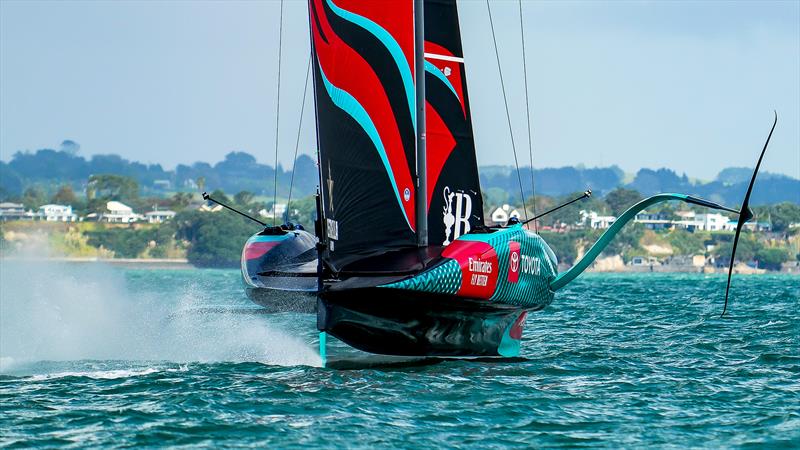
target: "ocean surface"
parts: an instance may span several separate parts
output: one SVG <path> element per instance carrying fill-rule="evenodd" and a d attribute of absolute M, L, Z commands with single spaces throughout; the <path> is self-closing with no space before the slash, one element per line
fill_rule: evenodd
<path fill-rule="evenodd" d="M 800 447 L 800 276 L 735 276 L 728 316 L 720 319 L 725 279 L 720 275 L 645 274 L 625 275 L 586 274 L 558 295 L 553 305 L 528 317 L 521 361 L 436 360 L 405 364 L 357 364 L 346 370 L 321 368 L 313 317 L 293 314 L 263 315 L 243 296 L 238 271 L 117 269 L 90 264 L 23 263 L 0 262 L 0 445 L 14 447 L 210 446 L 412 448 L 445 447 L 499 448 L 504 447 Z"/>

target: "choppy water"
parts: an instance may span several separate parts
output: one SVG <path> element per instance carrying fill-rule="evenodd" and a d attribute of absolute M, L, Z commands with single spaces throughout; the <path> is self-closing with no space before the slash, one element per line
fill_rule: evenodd
<path fill-rule="evenodd" d="M 121 270 L 91 266 L 22 265 L 5 262 L 0 267 L 0 445 L 24 446 L 43 445 L 63 446 L 252 445 L 275 447 L 548 447 L 553 446 L 658 447 L 800 446 L 800 276 L 737 276 L 728 317 L 720 319 L 724 277 L 697 275 L 588 275 L 558 295 L 552 307 L 528 316 L 522 362 L 445 361 L 433 364 L 338 370 L 320 368 L 312 320 L 308 316 L 256 314 L 241 292 L 237 271 Z"/>

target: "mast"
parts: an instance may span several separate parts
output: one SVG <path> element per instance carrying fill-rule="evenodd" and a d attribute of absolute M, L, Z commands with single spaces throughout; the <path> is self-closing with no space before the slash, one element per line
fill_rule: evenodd
<path fill-rule="evenodd" d="M 417 181 L 415 202 L 416 206 L 416 221 L 417 243 L 420 248 L 428 245 L 428 219 L 427 196 L 426 116 L 425 71 L 424 46 L 425 42 L 424 31 L 424 0 L 414 0 L 415 62 L 416 108 L 416 155 Z"/>

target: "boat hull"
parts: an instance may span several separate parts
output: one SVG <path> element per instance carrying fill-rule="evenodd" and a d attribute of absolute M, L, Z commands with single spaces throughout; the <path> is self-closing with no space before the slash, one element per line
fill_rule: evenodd
<path fill-rule="evenodd" d="M 379 276 L 360 275 L 326 282 L 317 306 L 318 329 L 334 336 L 357 349 L 379 354 L 417 356 L 496 356 L 513 357 L 519 354 L 521 334 L 527 312 L 542 309 L 552 302 L 554 292 L 548 287 L 556 275 L 557 261 L 552 251 L 540 236 L 518 226 L 462 236 L 444 248 L 440 255 L 425 263 L 425 268 L 411 275 Z"/>
<path fill-rule="evenodd" d="M 277 231 L 273 229 L 268 229 L 253 236 L 246 242 L 242 254 L 241 272 L 246 295 L 253 302 L 271 312 L 296 312 L 311 313 L 315 312 L 318 281 L 317 272 L 316 238 L 311 234 L 303 230 L 295 230 Z"/>
<path fill-rule="evenodd" d="M 359 350 L 377 354 L 407 356 L 496 356 L 513 357 L 519 354 L 522 327 L 528 310 L 502 305 L 495 305 L 479 300 L 455 299 L 446 295 L 413 293 L 399 289 L 367 288 L 323 293 L 317 304 L 317 325 L 320 330 L 328 333 Z"/>

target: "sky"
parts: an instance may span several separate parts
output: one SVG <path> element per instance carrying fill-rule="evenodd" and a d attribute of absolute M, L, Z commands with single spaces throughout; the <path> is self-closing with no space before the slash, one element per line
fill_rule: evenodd
<path fill-rule="evenodd" d="M 128 159 L 160 164 L 169 169 L 180 163 L 218 162 L 230 151 L 246 151 L 268 165 L 275 161 L 279 32 L 282 28 L 278 159 L 284 167 L 291 165 L 299 128 L 301 153 L 312 154 L 315 144 L 311 91 L 300 128 L 300 116 L 309 51 L 306 2 L 285 0 L 280 21 L 281 1 L 33 1 L 0 0 L 0 159 L 8 161 L 15 152 L 57 147 L 66 138 L 80 143 L 82 155 L 117 153 Z M 771 125 L 773 110 L 778 110 L 779 121 L 762 169 L 800 178 L 800 0 L 778 2 L 522 1 L 534 168 L 582 165 L 589 167 L 617 165 L 630 174 L 641 168 L 668 168 L 709 181 L 724 167 L 753 167 Z M 470 97 L 479 165 L 511 165 L 514 159 L 485 1 L 461 0 L 459 6 Z M 529 165 L 519 6 L 516 0 L 491 1 L 516 150 L 522 165 Z"/>

